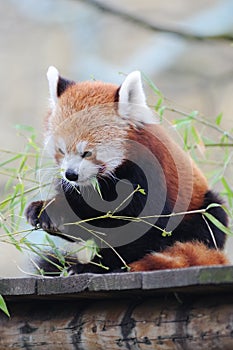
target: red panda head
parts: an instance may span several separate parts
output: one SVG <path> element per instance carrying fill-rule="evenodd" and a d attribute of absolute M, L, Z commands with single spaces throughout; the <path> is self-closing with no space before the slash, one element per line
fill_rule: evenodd
<path fill-rule="evenodd" d="M 127 179 L 135 186 L 140 185 L 143 189 L 147 188 L 148 198 L 147 202 L 152 206 L 156 199 L 162 205 L 168 200 L 170 206 L 175 211 L 183 212 L 201 207 L 208 186 L 205 178 L 186 153 L 174 142 L 163 128 L 159 125 L 155 116 L 147 105 L 140 74 L 137 70 L 127 76 L 120 87 L 110 84 L 95 81 L 76 83 L 60 77 L 56 68 L 50 67 L 47 74 L 50 93 L 50 110 L 46 119 L 46 148 L 55 159 L 59 167 L 59 171 L 65 191 L 77 186 L 85 188 L 97 180 L 101 185 L 106 184 L 106 193 L 109 184 L 112 180 Z"/>
<path fill-rule="evenodd" d="M 111 176 L 119 165 L 123 163 L 126 156 L 127 145 L 125 144 L 128 139 L 130 131 L 140 125 L 147 123 L 154 123 L 155 119 L 147 105 L 142 85 L 140 72 L 136 71 L 128 75 L 120 88 L 115 85 L 95 81 L 76 83 L 67 80 L 59 76 L 58 72 L 55 67 L 50 67 L 47 74 L 49 83 L 50 97 L 50 111 L 46 120 L 46 144 L 50 152 L 55 158 L 61 169 L 61 174 L 63 178 L 72 184 L 77 184 L 80 186 L 85 186 L 90 184 L 92 179 L 98 177 Z"/>

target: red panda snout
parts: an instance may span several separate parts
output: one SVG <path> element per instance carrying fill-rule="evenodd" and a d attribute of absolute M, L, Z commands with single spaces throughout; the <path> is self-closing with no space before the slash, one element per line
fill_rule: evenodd
<path fill-rule="evenodd" d="M 78 177 L 79 177 L 78 173 L 72 169 L 67 169 L 65 172 L 65 178 L 69 181 L 76 181 L 74 182 L 78 181 Z"/>
<path fill-rule="evenodd" d="M 77 161 L 77 163 L 73 162 L 73 164 L 72 164 L 64 159 L 63 163 L 63 166 L 61 170 L 61 174 L 64 181 L 67 182 L 80 186 L 86 186 L 91 184 L 93 178 L 95 178 L 99 175 L 100 167 L 96 164 L 90 160 L 84 160 L 84 159 Z M 72 159 L 75 160 L 74 156 Z M 79 158 L 78 155 L 77 158 Z"/>

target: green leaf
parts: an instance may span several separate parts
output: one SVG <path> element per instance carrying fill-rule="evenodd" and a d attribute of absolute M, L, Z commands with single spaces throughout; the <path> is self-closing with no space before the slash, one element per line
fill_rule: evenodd
<path fill-rule="evenodd" d="M 218 127 L 221 123 L 221 122 L 223 115 L 221 112 L 216 118 L 215 121 L 215 122 Z"/>
<path fill-rule="evenodd" d="M 232 216 L 233 212 L 231 212 L 231 209 L 228 209 L 225 205 L 221 205 L 222 208 L 226 213 L 229 217 L 230 219 L 232 217 L 233 219 L 233 214 Z M 232 208 L 233 210 L 232 205 L 230 208 Z"/>
<path fill-rule="evenodd" d="M 200 111 L 195 110 L 193 111 L 189 114 L 189 118 L 193 119 L 194 118 L 198 116 L 199 112 Z"/>
<path fill-rule="evenodd" d="M 189 128 L 186 127 L 184 131 L 183 138 L 184 146 L 183 146 L 185 150 L 188 150 L 189 146 L 188 147 L 189 132 Z"/>
<path fill-rule="evenodd" d="M 204 215 L 204 216 L 210 220 L 208 221 L 210 221 L 218 228 L 225 233 L 229 235 L 233 234 L 232 233 L 230 229 L 225 226 L 211 214 L 206 212 L 202 214 Z"/>
<path fill-rule="evenodd" d="M 31 133 L 35 133 L 35 129 L 32 127 L 27 125 L 17 124 L 15 125 L 15 129 L 20 130 L 26 131 Z"/>
<path fill-rule="evenodd" d="M 91 252 L 91 260 L 93 259 L 95 255 L 98 255 L 99 249 L 98 245 L 91 239 L 87 240 L 84 244 L 84 247 L 82 248 L 86 249 Z"/>
<path fill-rule="evenodd" d="M 15 185 L 14 188 L 14 192 L 11 198 L 10 205 L 11 210 L 16 205 L 15 200 L 18 196 L 22 194 L 23 192 L 24 187 L 23 184 L 19 183 Z"/>
<path fill-rule="evenodd" d="M 212 208 L 220 207 L 223 205 L 216 203 L 211 203 L 211 204 L 207 206 L 206 211 Z"/>
<path fill-rule="evenodd" d="M 101 191 L 99 184 L 99 183 L 96 177 L 95 177 L 91 179 L 91 181 L 93 188 L 97 191 L 101 198 L 102 199 L 103 199 Z"/>
<path fill-rule="evenodd" d="M 20 154 L 18 154 L 5 161 L 1 163 L 0 162 L 0 167 L 4 167 L 3 166 L 12 162 L 22 157 L 22 155 Z"/>
<path fill-rule="evenodd" d="M 163 102 L 163 98 L 159 98 L 155 106 L 155 110 L 158 111 L 159 109 L 159 107 L 160 109 Z"/>
<path fill-rule="evenodd" d="M 51 248 L 53 253 L 55 256 L 64 267 L 65 264 L 65 258 L 61 251 L 58 249 L 55 243 L 49 236 L 50 235 L 46 235 L 45 238 L 45 239 L 49 244 Z"/>
<path fill-rule="evenodd" d="M 182 119 L 177 119 L 173 120 L 173 124 L 176 128 L 181 127 L 185 125 L 190 125 L 192 122 L 193 121 L 189 118 L 184 118 Z"/>
<path fill-rule="evenodd" d="M 198 144 L 201 142 L 200 137 L 197 130 L 196 129 L 192 124 L 191 128 L 191 132 L 195 142 Z"/>
<path fill-rule="evenodd" d="M 20 173 L 24 170 L 26 170 L 26 164 L 28 157 L 25 155 L 22 160 L 19 167 L 18 172 L 19 173 Z"/>
<path fill-rule="evenodd" d="M 149 77 L 143 73 L 142 72 L 142 76 L 145 81 L 155 93 L 157 95 L 162 98 L 163 98 L 163 94 L 162 93 L 159 89 Z"/>
<path fill-rule="evenodd" d="M 7 198 L 6 196 L 6 199 L 1 202 L 0 203 L 0 211 L 3 211 L 7 205 L 8 205 L 11 200 L 11 199 L 12 198 L 10 194 Z"/>
<path fill-rule="evenodd" d="M 224 187 L 228 194 L 232 197 L 233 197 L 233 188 L 232 190 L 225 178 L 223 177 L 221 180 Z"/>
<path fill-rule="evenodd" d="M 158 111 L 159 116 L 162 118 L 165 111 L 167 107 L 165 106 L 163 106 L 159 108 Z"/>
<path fill-rule="evenodd" d="M 8 309 L 4 300 L 1 294 L 0 297 L 0 308 L 9 318 L 10 316 Z"/>
<path fill-rule="evenodd" d="M 223 176 L 221 180 L 221 181 L 223 185 L 226 192 L 226 194 L 224 194 L 228 197 L 228 201 L 231 208 L 233 204 L 233 191 L 229 185 L 227 181 Z"/>
<path fill-rule="evenodd" d="M 162 237 L 170 237 L 172 235 L 172 231 L 165 231 L 165 229 L 162 233 Z"/>

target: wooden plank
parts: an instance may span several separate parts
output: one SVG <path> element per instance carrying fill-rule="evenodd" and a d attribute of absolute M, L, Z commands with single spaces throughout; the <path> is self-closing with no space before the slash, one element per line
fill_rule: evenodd
<path fill-rule="evenodd" d="M 175 269 L 163 271 L 155 271 L 147 273 L 142 273 L 142 290 L 161 289 L 173 289 L 179 287 L 185 289 L 185 287 L 199 287 L 202 289 L 208 286 L 224 286 L 227 284 L 232 287 L 233 285 L 233 266 L 214 266 L 209 267 L 193 267 L 182 269 Z"/>
<path fill-rule="evenodd" d="M 37 280 L 38 279 L 29 277 L 30 278 L 0 278 L 0 294 L 3 295 L 12 295 L 16 296 L 21 295 L 36 295 L 36 290 Z"/>
<path fill-rule="evenodd" d="M 1 331 L 0 342 L 0 350 L 12 349 L 17 350 L 21 349 L 66 350 L 150 350 L 167 350 L 171 349 L 200 350 L 206 349 L 233 350 L 233 326 L 232 322 L 233 314 L 233 295 L 200 295 L 184 297 L 164 294 L 163 296 L 148 298 L 135 298 L 116 300 L 57 300 L 37 300 L 21 302 L 10 302 L 9 306 L 11 315 L 10 320 L 4 314 L 0 313 L 0 327 Z"/>
<path fill-rule="evenodd" d="M 37 294 L 40 295 L 66 294 L 68 295 L 71 293 L 80 293 L 86 291 L 93 276 L 92 274 L 82 274 L 84 275 L 75 276 L 63 277 L 43 278 L 39 278 L 37 281 Z"/>
<path fill-rule="evenodd" d="M 198 267 L 183 269 L 136 273 L 109 274 L 103 275 L 86 274 L 77 276 L 50 278 L 41 277 L 5 279 L 0 279 L 0 294 L 4 295 L 11 315 L 10 319 L 0 311 L 0 350 L 11 349 L 15 350 L 26 349 L 31 350 L 35 349 L 90 350 L 153 350 L 181 350 L 223 349 L 233 350 L 233 266 L 227 266 L 223 267 Z"/>
<path fill-rule="evenodd" d="M 183 293 L 191 291 L 207 291 L 225 288 L 229 291 L 233 291 L 233 266 L 218 266 L 214 267 L 194 267 L 190 268 L 148 272 L 105 274 L 101 275 L 87 274 L 65 277 L 58 277 L 50 278 L 38 277 L 18 278 L 10 279 L 6 278 L 0 279 L 0 294 L 7 296 L 31 295 L 32 297 L 43 296 L 52 296 L 65 295 L 67 299 L 70 295 L 83 298 L 86 294 L 88 298 L 101 296 L 108 294 L 115 293 L 124 292 L 135 293 L 150 291 L 160 294 L 166 292 L 170 293 L 181 289 Z"/>

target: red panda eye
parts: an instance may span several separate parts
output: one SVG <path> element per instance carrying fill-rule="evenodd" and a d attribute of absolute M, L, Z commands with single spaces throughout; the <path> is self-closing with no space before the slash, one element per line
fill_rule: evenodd
<path fill-rule="evenodd" d="M 92 152 L 90 151 L 85 151 L 81 156 L 82 158 L 86 158 L 91 156 L 92 154 Z"/>
<path fill-rule="evenodd" d="M 65 155 L 65 152 L 60 148 L 58 148 L 58 152 L 63 155 Z"/>

